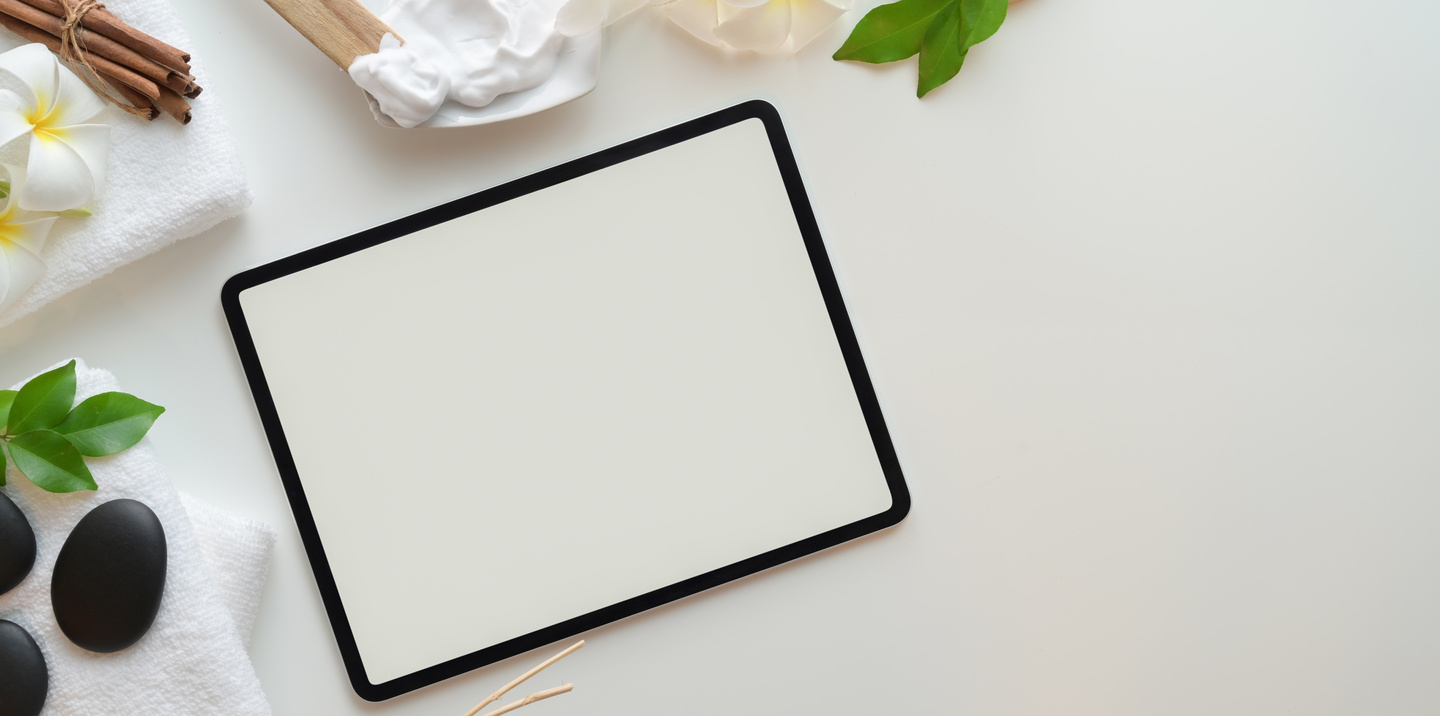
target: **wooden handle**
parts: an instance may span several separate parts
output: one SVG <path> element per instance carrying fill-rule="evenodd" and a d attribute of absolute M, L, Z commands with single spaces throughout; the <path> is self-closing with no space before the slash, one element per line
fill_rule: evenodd
<path fill-rule="evenodd" d="M 394 34 L 393 30 L 357 0 L 265 0 L 280 15 L 343 70 L 348 70 L 356 57 L 377 52 L 382 38 L 387 33 Z"/>

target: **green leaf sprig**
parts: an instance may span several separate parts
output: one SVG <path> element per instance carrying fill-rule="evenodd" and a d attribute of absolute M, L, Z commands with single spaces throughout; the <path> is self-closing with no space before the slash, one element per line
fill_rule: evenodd
<path fill-rule="evenodd" d="M 970 48 L 993 36 L 1005 20 L 1009 0 L 900 0 L 873 9 L 861 19 L 843 45 L 833 56 L 834 60 L 879 63 L 899 61 L 919 54 L 918 98 L 953 78 L 959 71 Z"/>
<path fill-rule="evenodd" d="M 32 483 L 50 492 L 60 493 L 98 489 L 83 458 L 113 455 L 138 443 L 165 409 L 125 393 L 115 392 L 100 393 L 74 406 L 76 387 L 76 363 L 72 360 L 66 365 L 35 377 L 18 390 L 0 390 L 0 485 L 5 485 L 6 457 Z"/>

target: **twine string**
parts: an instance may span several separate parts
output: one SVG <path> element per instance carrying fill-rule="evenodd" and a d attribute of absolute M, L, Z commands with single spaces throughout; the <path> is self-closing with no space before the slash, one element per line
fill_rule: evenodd
<path fill-rule="evenodd" d="M 81 24 L 83 19 L 90 11 L 105 8 L 104 3 L 97 0 L 60 0 L 66 11 L 60 34 L 60 57 L 70 65 L 85 85 L 108 102 L 133 115 L 150 118 L 150 108 L 138 108 L 118 99 L 105 88 L 105 83 L 89 59 L 89 55 L 81 38 Z"/>

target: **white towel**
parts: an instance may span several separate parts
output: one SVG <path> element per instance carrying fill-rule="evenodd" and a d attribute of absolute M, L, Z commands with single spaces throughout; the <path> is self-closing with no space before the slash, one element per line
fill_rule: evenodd
<path fill-rule="evenodd" d="M 204 90 L 192 103 L 194 121 L 184 127 L 165 115 L 150 123 L 110 107 L 102 116 L 112 127 L 106 182 L 89 218 L 61 218 L 55 225 L 41 254 L 48 272 L 0 316 L 0 327 L 10 324 L 56 298 L 155 251 L 199 233 L 239 213 L 252 202 L 239 153 L 206 73 L 206 57 L 198 53 L 192 59 L 195 77 Z M 105 5 L 130 25 L 186 51 L 194 52 L 192 43 L 173 8 L 164 0 L 109 0 Z M 0 51 L 12 49 L 26 41 L 0 28 Z M 26 144 L 22 140 L 7 148 L 12 152 Z"/>
<path fill-rule="evenodd" d="M 35 530 L 38 554 L 32 573 L 18 587 L 0 597 L 0 617 L 21 625 L 35 638 L 46 659 L 50 674 L 50 689 L 44 714 L 71 716 L 115 716 L 121 714 L 144 714 L 148 716 L 265 715 L 271 712 L 227 605 L 227 593 L 218 588 L 178 493 L 166 477 L 148 438 L 130 449 L 110 457 L 86 459 L 99 487 L 98 491 L 54 495 L 37 488 L 12 468 L 3 490 L 27 516 Z M 153 509 L 164 527 L 168 548 L 167 581 L 157 617 L 149 632 L 134 646 L 113 654 L 95 654 L 73 645 L 58 627 L 51 608 L 49 589 L 55 558 L 74 525 L 96 505 L 119 498 L 137 499 Z M 111 373 L 78 364 L 78 399 L 119 388 Z M 228 557 L 216 556 L 216 564 L 226 563 Z"/>
<path fill-rule="evenodd" d="M 263 588 L 268 572 L 270 554 L 276 538 L 274 529 L 263 523 L 234 516 L 186 493 L 180 493 L 182 503 L 194 529 L 203 556 L 217 588 L 227 607 L 243 645 L 248 648 Z"/>

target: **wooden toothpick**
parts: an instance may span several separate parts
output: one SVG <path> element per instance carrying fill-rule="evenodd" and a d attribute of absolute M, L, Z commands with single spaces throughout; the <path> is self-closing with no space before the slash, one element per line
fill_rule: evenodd
<path fill-rule="evenodd" d="M 531 703 L 571 691 L 573 688 L 573 684 L 565 684 L 565 685 L 532 694 L 487 713 L 483 716 L 499 716 Z"/>
<path fill-rule="evenodd" d="M 475 716 L 483 709 L 520 684 L 567 656 L 584 646 L 585 642 L 581 640 L 518 677 L 492 694 L 469 711 L 463 716 Z M 573 684 L 567 684 L 563 686 L 535 693 L 520 700 L 506 705 L 486 715 L 491 716 L 508 712 L 530 703 L 567 692 L 573 688 Z"/>

